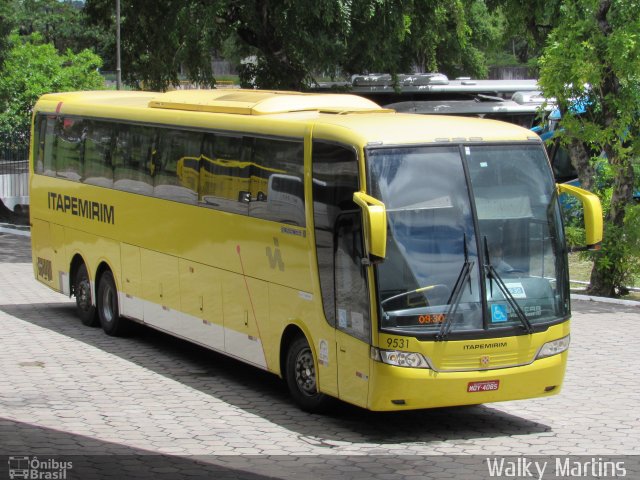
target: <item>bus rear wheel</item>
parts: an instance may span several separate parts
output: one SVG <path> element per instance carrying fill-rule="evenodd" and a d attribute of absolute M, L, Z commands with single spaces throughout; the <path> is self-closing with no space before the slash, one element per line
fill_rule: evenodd
<path fill-rule="evenodd" d="M 107 270 L 101 275 L 98 287 L 97 298 L 97 310 L 101 325 L 105 333 L 111 336 L 121 336 L 129 332 L 129 321 L 119 316 L 118 296 L 114 278 L 112 272 Z"/>
<path fill-rule="evenodd" d="M 74 281 L 74 293 L 76 300 L 76 310 L 79 317 L 84 325 L 92 327 L 98 326 L 99 320 L 95 307 L 92 303 L 92 299 L 91 286 L 86 266 L 83 262 L 79 267 L 76 273 Z"/>
<path fill-rule="evenodd" d="M 288 388 L 293 399 L 303 410 L 311 412 L 318 412 L 325 411 L 331 404 L 333 399 L 317 391 L 317 382 L 316 365 L 312 351 L 307 341 L 304 337 L 298 336 L 290 345 L 287 352 L 285 377 Z"/>

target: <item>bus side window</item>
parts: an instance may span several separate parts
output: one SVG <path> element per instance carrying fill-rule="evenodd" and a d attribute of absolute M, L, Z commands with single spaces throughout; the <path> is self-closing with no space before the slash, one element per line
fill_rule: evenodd
<path fill-rule="evenodd" d="M 34 166 L 34 172 L 44 174 L 44 154 L 46 138 L 47 117 L 43 115 L 38 115 L 35 120 L 35 124 L 34 129 L 35 137 L 33 142 L 34 148 L 33 162 Z"/>
<path fill-rule="evenodd" d="M 112 159 L 114 167 L 114 188 L 147 195 L 153 195 L 153 182 L 150 169 L 151 161 L 151 153 L 153 148 L 154 128 L 129 125 L 119 125 Z"/>
<path fill-rule="evenodd" d="M 43 139 L 44 144 L 43 149 L 43 174 L 50 176 L 56 176 L 56 156 L 55 152 L 56 138 L 56 119 L 52 116 L 47 116 Z"/>
<path fill-rule="evenodd" d="M 157 150 L 154 155 L 152 164 L 155 196 L 186 203 L 196 203 L 198 195 L 199 174 L 200 166 L 200 152 L 202 141 L 202 133 L 196 132 L 159 129 Z"/>
<path fill-rule="evenodd" d="M 89 184 L 101 186 L 109 188 L 113 186 L 113 170 L 111 159 L 114 132 L 115 128 L 114 124 L 106 122 L 94 121 L 88 121 L 87 132 L 85 141 L 84 162 L 83 182 Z"/>
<path fill-rule="evenodd" d="M 199 200 L 201 205 L 207 206 L 235 213 L 248 215 L 250 166 L 247 159 L 250 155 L 250 150 L 247 144 L 248 139 L 238 136 L 219 134 L 207 134 L 204 139 L 200 163 L 199 184 Z"/>
<path fill-rule="evenodd" d="M 357 156 L 355 149 L 329 143 L 314 141 L 312 154 L 313 170 L 313 204 L 317 258 L 320 284 L 322 293 L 323 305 L 326 318 L 331 325 L 336 326 L 335 266 L 334 242 L 336 223 L 340 215 L 344 212 L 358 210 L 353 201 L 353 193 L 359 189 Z"/>
<path fill-rule="evenodd" d="M 86 128 L 87 122 L 81 119 L 70 117 L 63 117 L 58 120 L 56 127 L 56 176 L 67 179 L 77 181 L 81 179 L 82 173 L 84 138 L 86 134 Z"/>
<path fill-rule="evenodd" d="M 304 152 L 302 141 L 292 141 L 256 138 L 253 145 L 253 155 L 251 165 L 251 182 L 250 186 L 251 200 L 249 206 L 249 215 L 268 220 L 299 226 L 305 226 L 304 192 L 303 175 Z"/>

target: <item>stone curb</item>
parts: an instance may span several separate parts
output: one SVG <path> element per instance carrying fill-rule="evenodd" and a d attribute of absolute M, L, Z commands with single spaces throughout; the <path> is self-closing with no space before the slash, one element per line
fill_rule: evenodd
<path fill-rule="evenodd" d="M 620 305 L 636 307 L 640 307 L 640 301 L 610 298 L 608 297 L 601 297 L 579 294 L 571 294 L 571 299 L 581 301 L 589 301 L 601 303 L 606 303 Z"/>
<path fill-rule="evenodd" d="M 9 228 L 1 226 L 0 227 L 0 233 L 5 233 L 17 235 L 22 236 L 30 237 L 31 235 L 29 230 L 22 230 L 14 228 Z"/>

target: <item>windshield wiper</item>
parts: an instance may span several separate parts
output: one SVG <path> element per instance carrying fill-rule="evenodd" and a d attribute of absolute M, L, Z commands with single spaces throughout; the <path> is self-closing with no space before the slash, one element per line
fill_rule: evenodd
<path fill-rule="evenodd" d="M 454 316 L 459 306 L 464 285 L 468 280 L 471 287 L 470 277 L 474 262 L 469 261 L 467 244 L 466 239 L 466 234 L 464 234 L 464 263 L 462 267 L 450 296 L 447 302 L 449 306 L 447 310 L 439 332 L 435 337 L 437 341 L 445 341 L 452 327 Z"/>
<path fill-rule="evenodd" d="M 484 236 L 485 264 L 485 268 L 487 271 L 487 277 L 491 282 L 491 286 L 493 285 L 493 281 L 495 281 L 499 289 L 511 307 L 515 312 L 518 318 L 524 326 L 528 334 L 532 334 L 534 331 L 533 326 L 511 293 L 507 288 L 501 277 L 491 263 L 489 253 L 488 245 L 486 236 Z M 492 290 L 489 295 L 493 296 Z"/>

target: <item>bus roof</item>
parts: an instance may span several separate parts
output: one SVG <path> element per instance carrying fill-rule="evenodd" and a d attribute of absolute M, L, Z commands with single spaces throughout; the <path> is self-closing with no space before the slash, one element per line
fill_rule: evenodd
<path fill-rule="evenodd" d="M 180 90 L 162 94 L 149 103 L 149 107 L 170 109 L 251 115 L 258 115 L 297 112 L 302 111 L 315 111 L 337 113 L 347 112 L 380 111 L 381 107 L 372 101 L 353 95 L 326 94 L 324 95 L 285 91 L 247 90 L 224 90 Z"/>
<path fill-rule="evenodd" d="M 539 139 L 527 129 L 500 122 L 470 118 L 405 114 L 382 108 L 373 102 L 355 95 L 220 89 L 216 90 L 189 90 L 164 93 L 152 92 L 109 91 L 73 92 L 48 94 L 39 99 L 35 111 L 162 124 L 289 136 L 302 136 L 308 128 L 314 127 L 314 135 L 356 141 L 361 144 L 412 144 L 436 142 L 475 141 L 519 141 Z"/>

